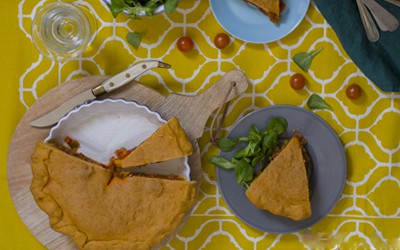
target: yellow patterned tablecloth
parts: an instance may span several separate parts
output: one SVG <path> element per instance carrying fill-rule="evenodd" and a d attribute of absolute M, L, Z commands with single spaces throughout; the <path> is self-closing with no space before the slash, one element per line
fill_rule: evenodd
<path fill-rule="evenodd" d="M 217 50 L 213 44 L 213 37 L 223 30 L 214 17 L 207 0 L 183 0 L 174 14 L 168 16 L 162 15 L 137 21 L 133 21 L 124 16 L 113 19 L 104 3 L 100 0 L 76 1 L 90 9 L 98 19 L 98 33 L 94 42 L 81 58 L 65 63 L 54 63 L 40 56 L 31 42 L 30 25 L 34 14 L 46 1 L 29 0 L 3 1 L 0 9 L 1 29 L 0 52 L 1 92 L 0 151 L 1 155 L 0 186 L 0 249 L 40 249 L 44 248 L 30 233 L 19 218 L 10 198 L 7 183 L 7 149 L 14 130 L 23 114 L 39 97 L 55 86 L 67 80 L 89 75 L 112 75 L 127 68 L 138 60 L 156 58 L 173 64 L 173 70 L 148 74 L 139 80 L 165 94 L 172 92 L 195 95 L 203 91 L 215 82 L 226 72 L 236 68 L 244 71 L 251 84 L 245 93 L 231 104 L 223 129 L 224 134 L 235 121 L 257 108 L 278 104 L 289 104 L 305 107 L 307 98 L 313 93 L 318 93 L 333 107 L 334 111 L 314 111 L 334 128 L 345 148 L 348 165 L 348 175 L 343 195 L 334 210 L 324 219 L 308 230 L 299 233 L 278 235 L 261 232 L 246 225 L 236 218 L 227 207 L 217 188 L 215 167 L 208 163 L 208 158 L 219 151 L 210 144 L 208 134 L 210 119 L 203 136 L 199 141 L 202 156 L 203 172 L 200 195 L 193 213 L 177 236 L 164 249 L 333 249 L 336 245 L 343 249 L 400 249 L 400 93 L 383 93 L 364 76 L 342 48 L 335 34 L 312 2 L 305 18 L 294 32 L 279 41 L 267 44 L 250 44 L 236 39 L 224 50 Z M 309 72 L 305 75 L 308 81 L 305 89 L 297 92 L 290 88 L 289 79 L 292 74 L 301 71 L 290 58 L 298 52 L 309 51 L 320 47 L 325 48 L 314 60 Z M 175 49 L 175 41 L 184 34 L 191 36 L 196 44 L 195 50 L 187 55 Z M 126 43 L 125 36 L 131 30 L 145 33 L 141 48 L 135 49 Z M 345 97 L 345 87 L 351 83 L 358 83 L 364 91 L 360 100 L 352 101 Z"/>

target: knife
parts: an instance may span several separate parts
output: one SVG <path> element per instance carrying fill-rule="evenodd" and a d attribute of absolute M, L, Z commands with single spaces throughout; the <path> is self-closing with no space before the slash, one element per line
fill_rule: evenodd
<path fill-rule="evenodd" d="M 126 70 L 106 80 L 100 84 L 91 89 L 89 89 L 81 93 L 65 102 L 53 110 L 37 119 L 30 122 L 30 125 L 34 127 L 47 127 L 55 124 L 67 113 L 75 107 L 88 101 L 95 99 L 99 96 L 105 93 L 108 93 L 121 87 L 127 84 L 137 77 L 141 75 L 147 71 L 153 68 L 170 68 L 171 65 L 160 61 L 152 60 L 146 60 L 138 63 Z"/>

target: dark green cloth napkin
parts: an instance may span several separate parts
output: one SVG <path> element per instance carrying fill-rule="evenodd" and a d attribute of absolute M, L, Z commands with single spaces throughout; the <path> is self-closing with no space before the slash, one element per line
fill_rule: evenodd
<path fill-rule="evenodd" d="M 324 17 L 334 30 L 338 37 L 343 47 L 347 53 L 363 73 L 382 90 L 386 92 L 400 92 L 400 28 L 393 32 L 383 32 L 378 28 L 380 35 L 380 39 L 374 43 L 369 42 L 365 34 L 358 11 L 357 5 L 355 0 L 314 0 L 318 8 Z M 400 20 L 400 8 L 385 1 L 377 0 L 378 4 L 379 3 Z"/>

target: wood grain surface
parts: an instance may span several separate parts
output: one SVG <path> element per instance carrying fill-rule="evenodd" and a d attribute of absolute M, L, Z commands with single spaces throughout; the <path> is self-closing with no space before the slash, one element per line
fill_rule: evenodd
<path fill-rule="evenodd" d="M 30 126 L 29 122 L 50 111 L 70 98 L 101 83 L 110 76 L 92 76 L 70 81 L 62 84 L 52 89 L 36 101 L 23 117 L 19 123 L 15 131 L 9 147 L 8 160 L 8 181 L 10 193 L 17 212 L 31 233 L 48 249 L 77 249 L 72 241 L 67 237 L 51 229 L 47 215 L 37 205 L 30 191 L 30 186 L 32 177 L 30 157 L 37 141 L 43 140 L 49 134 L 50 128 L 35 128 Z M 201 176 L 201 158 L 197 138 L 202 136 L 205 125 L 212 112 L 222 105 L 223 100 L 230 87 L 232 82 L 236 82 L 236 87 L 229 94 L 227 101 L 231 100 L 245 91 L 248 86 L 248 81 L 244 74 L 237 69 L 224 75 L 212 86 L 201 94 L 194 96 L 187 96 L 176 94 L 170 94 L 167 98 L 135 81 L 118 90 L 101 97 L 101 99 L 108 98 L 123 98 L 127 100 L 134 100 L 139 103 L 147 106 L 151 109 L 160 113 L 163 118 L 167 120 L 176 116 L 187 133 L 194 147 L 194 153 L 189 158 L 189 163 L 191 167 L 191 179 L 200 182 Z M 166 244 L 173 235 L 161 243 Z"/>

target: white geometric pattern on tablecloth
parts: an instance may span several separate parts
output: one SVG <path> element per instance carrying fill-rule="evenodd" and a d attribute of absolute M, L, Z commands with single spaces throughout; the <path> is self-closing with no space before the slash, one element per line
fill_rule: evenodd
<path fill-rule="evenodd" d="M 348 75 L 341 86 L 332 92 L 326 90 L 328 84 L 336 79 L 340 73 L 341 68 L 353 62 L 343 53 L 341 48 L 326 33 L 332 29 L 324 20 L 322 23 L 314 22 L 310 16 L 306 16 L 305 20 L 312 28 L 304 32 L 296 44 L 286 45 L 280 40 L 276 44 L 288 52 L 288 57 L 284 59 L 279 58 L 272 53 L 268 44 L 263 45 L 267 54 L 278 63 L 282 62 L 287 64 L 286 70 L 276 77 L 267 90 L 263 92 L 256 92 L 257 85 L 263 85 L 273 67 L 272 65 L 257 78 L 250 78 L 251 90 L 232 102 L 228 115 L 242 99 L 250 99 L 252 104 L 243 109 L 238 117 L 229 118 L 237 120 L 250 111 L 258 108 L 254 98 L 264 98 L 269 104 L 274 104 L 276 100 L 267 95 L 281 84 L 281 78 L 294 73 L 290 65 L 292 52 L 303 43 L 313 29 L 320 28 L 324 30 L 324 35 L 310 45 L 310 50 L 316 50 L 318 43 L 330 44 L 336 53 L 345 62 L 329 78 L 321 79 L 311 70 L 308 75 L 321 87 L 320 95 L 328 100 L 336 100 L 337 106 L 345 115 L 355 123 L 355 127 L 347 127 L 340 117 L 334 112 L 328 114 L 320 113 L 329 123 L 334 124 L 340 129 L 338 133 L 342 140 L 349 133 L 355 133 L 355 140 L 349 141 L 343 146 L 347 149 L 360 146 L 376 165 L 366 172 L 362 179 L 357 181 L 348 180 L 346 185 L 352 188 L 352 193 L 343 193 L 341 200 L 348 199 L 352 200 L 346 209 L 338 213 L 333 212 L 326 218 L 343 218 L 343 221 L 332 230 L 331 234 L 322 236 L 312 231 L 293 234 L 309 249 L 323 246 L 324 237 L 334 239 L 340 244 L 350 242 L 350 238 L 357 236 L 370 248 L 381 246 L 386 247 L 390 244 L 379 228 L 369 220 L 383 218 L 400 220 L 400 209 L 391 215 L 383 214 L 379 205 L 369 197 L 374 191 L 389 182 L 397 184 L 398 192 L 400 188 L 399 176 L 392 175 L 394 169 L 400 167 L 400 162 L 392 161 L 400 150 L 400 144 L 392 150 L 386 149 L 380 138 L 371 132 L 372 128 L 378 124 L 387 114 L 400 116 L 399 106 L 395 101 L 399 94 L 384 94 L 371 82 L 367 80 L 368 85 L 377 97 L 369 105 L 362 114 L 357 115 L 349 111 L 348 105 L 338 100 L 337 96 L 342 94 L 346 85 L 352 82 L 353 77 L 365 77 L 359 69 Z M 39 83 L 54 70 L 58 72 L 58 84 L 70 79 L 77 75 L 91 75 L 84 67 L 82 62 L 90 62 L 96 66 L 99 74 L 105 74 L 105 70 L 97 63 L 95 59 L 110 41 L 118 41 L 123 44 L 123 49 L 128 52 L 128 56 L 138 60 L 150 58 L 151 50 L 163 42 L 170 31 L 177 27 L 197 29 L 212 48 L 214 39 L 198 27 L 200 23 L 213 17 L 210 8 L 205 11 L 197 23 L 176 23 L 163 13 L 165 20 L 170 23 L 170 27 L 159 37 L 157 42 L 151 44 L 141 43 L 143 47 L 149 49 L 146 57 L 137 56 L 125 39 L 116 34 L 116 27 L 128 27 L 129 20 L 124 22 L 106 21 L 97 13 L 99 2 L 74 1 L 89 8 L 98 20 L 98 31 L 108 27 L 113 27 L 113 34 L 103 40 L 96 52 L 89 57 L 81 57 L 77 59 L 78 67 L 64 76 L 61 73 L 66 63 L 49 62 L 46 58 L 38 54 L 38 59 L 31 64 L 20 78 L 20 102 L 27 108 L 32 104 L 24 97 L 30 93 L 36 100 L 39 96 L 36 91 Z M 257 244 L 269 234 L 260 232 L 257 237 L 251 236 L 245 228 L 225 205 L 220 203 L 221 197 L 214 177 L 210 177 L 210 173 L 204 171 L 200 198 L 197 203 L 192 217 L 202 217 L 205 222 L 197 227 L 192 236 L 184 237 L 180 234 L 175 238 L 183 243 L 188 250 L 188 243 L 196 239 L 208 223 L 218 222 L 219 226 L 218 230 L 211 233 L 201 244 L 202 249 L 206 249 L 215 236 L 221 235 L 227 236 L 237 249 L 243 249 L 233 234 L 223 229 L 223 225 L 228 224 L 238 228 L 245 239 L 253 243 L 253 249 L 257 249 Z M 222 75 L 221 63 L 228 62 L 240 69 L 242 65 L 235 63 L 235 58 L 246 52 L 247 43 L 243 42 L 240 46 L 235 56 L 224 58 L 218 51 L 218 58 L 209 58 L 206 54 L 199 50 L 201 56 L 205 61 L 191 77 L 181 78 L 171 71 L 171 76 L 178 82 L 187 83 L 195 80 L 202 67 L 211 62 L 218 62 L 217 68 L 195 91 L 186 91 L 185 83 L 181 93 L 194 95 L 202 91 L 213 77 Z M 34 14 L 46 1 L 42 0 L 36 3 L 32 9 L 24 9 L 36 1 L 22 0 L 19 5 L 19 26 L 29 39 L 31 38 L 28 24 L 32 21 Z M 388 155 L 389 161 L 378 161 L 369 145 L 358 138 L 363 133 L 372 137 L 375 143 L 382 151 Z M 385 168 L 389 169 L 388 174 L 380 178 L 366 194 L 357 194 L 359 188 L 366 184 L 374 173 Z M 382 110 L 376 117 L 373 123 L 366 127 L 360 127 L 360 122 L 368 117 L 382 102 L 390 99 L 390 105 Z M 177 9 L 185 18 L 197 9 L 200 5 L 209 4 L 204 1 L 196 1 L 190 9 Z M 215 206 L 208 209 L 203 213 L 196 213 L 197 208 L 210 199 L 215 200 Z M 374 215 L 356 205 L 359 200 L 365 200 L 373 207 Z M 343 237 L 339 237 L 341 230 L 348 224 L 355 225 L 355 230 Z M 158 73 L 152 72 L 150 74 L 157 78 L 166 91 L 173 92 Z M 203 158 L 212 147 L 210 143 L 200 143 Z M 366 236 L 359 227 L 372 226 L 374 233 Z M 45 70 L 35 77 L 30 77 L 41 64 L 47 65 Z M 278 235 L 268 246 L 272 248 L 277 245 L 283 235 Z M 172 42 L 166 54 L 157 59 L 161 59 L 176 48 Z M 215 193 L 205 193 L 204 189 L 214 189 Z M 305 99 L 297 105 L 303 107 L 307 104 Z M 102 8 L 107 8 L 104 2 L 100 1 Z M 173 249 L 170 242 L 165 248 Z M 209 127 L 205 127 L 205 136 L 209 131 Z M 316 9 L 316 5 L 312 2 L 310 7 Z M 306 89 L 308 94 L 312 93 L 311 89 Z M 231 127 L 223 127 L 226 132 Z M 312 234 L 312 240 L 306 240 Z M 391 246 L 399 246 L 398 242 Z"/>

